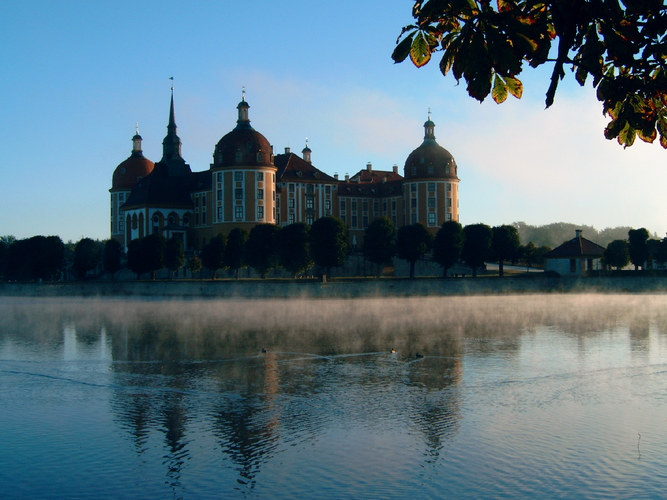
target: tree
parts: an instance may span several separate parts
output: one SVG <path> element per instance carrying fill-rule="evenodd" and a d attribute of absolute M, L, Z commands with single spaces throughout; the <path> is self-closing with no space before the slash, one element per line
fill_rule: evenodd
<path fill-rule="evenodd" d="M 245 262 L 246 246 L 248 237 L 248 233 L 243 228 L 235 228 L 230 231 L 228 236 L 223 259 L 225 266 L 234 271 L 236 279 L 238 280 L 240 269 L 245 266 Z"/>
<path fill-rule="evenodd" d="M 165 242 L 164 238 L 156 234 L 152 234 L 143 238 L 142 243 L 142 250 L 146 272 L 152 273 L 152 279 L 155 279 L 155 272 L 163 267 L 164 263 L 164 252 Z"/>
<path fill-rule="evenodd" d="M 128 268 L 135 273 L 138 280 L 144 272 L 146 272 L 142 246 L 142 239 L 134 239 L 128 244 L 127 261 Z"/>
<path fill-rule="evenodd" d="M 192 278 L 196 272 L 200 272 L 202 268 L 202 264 L 201 260 L 197 255 L 193 255 L 187 262 L 187 266 L 191 273 Z M 200 277 L 201 279 L 201 274 Z"/>
<path fill-rule="evenodd" d="M 504 277 L 504 260 L 512 260 L 517 257 L 520 244 L 519 234 L 515 226 L 505 225 L 493 227 L 492 245 L 491 249 L 494 256 L 498 261 L 499 269 L 499 275 Z"/>
<path fill-rule="evenodd" d="M 456 221 L 446 221 L 441 227 L 436 234 L 433 246 L 433 260 L 443 267 L 443 277 L 447 277 L 449 269 L 459 260 L 463 244 L 463 230 L 461 224 Z"/>
<path fill-rule="evenodd" d="M 350 248 L 348 240 L 348 231 L 346 226 L 341 220 L 331 216 L 327 216 L 319 219 L 314 222 L 310 231 L 310 242 L 311 254 L 314 262 L 319 266 L 325 268 L 325 272 L 322 277 L 325 282 L 330 272 L 331 267 L 343 265 L 349 254 Z"/>
<path fill-rule="evenodd" d="M 117 271 L 121 268 L 122 246 L 116 239 L 109 239 L 104 243 L 103 258 L 103 264 L 104 270 L 114 276 Z"/>
<path fill-rule="evenodd" d="M 656 254 L 656 260 L 659 264 L 664 265 L 667 261 L 667 238 L 663 238 L 660 242 Z"/>
<path fill-rule="evenodd" d="M 278 230 L 277 226 L 273 224 L 258 224 L 252 228 L 249 234 L 246 249 L 247 263 L 259 273 L 262 279 L 266 278 L 268 271 L 277 265 L 276 236 Z"/>
<path fill-rule="evenodd" d="M 414 278 L 415 261 L 419 260 L 431 249 L 433 242 L 433 237 L 425 227 L 419 223 L 410 225 L 399 228 L 397 236 L 397 251 L 398 257 L 408 261 L 410 265 L 410 279 Z"/>
<path fill-rule="evenodd" d="M 490 255 L 492 236 L 492 230 L 489 226 L 480 223 L 465 226 L 463 230 L 464 232 L 464 243 L 462 251 L 462 258 L 472 269 L 473 277 L 477 277 L 477 269 L 484 264 Z"/>
<path fill-rule="evenodd" d="M 376 264 L 376 275 L 378 278 L 381 274 L 381 265 L 390 261 L 396 253 L 396 231 L 393 223 L 388 217 L 380 217 L 372 221 L 366 229 L 364 233 L 363 252 L 365 259 Z"/>
<path fill-rule="evenodd" d="M 9 250 L 10 244 L 0 238 L 0 279 L 5 279 L 7 275 L 7 267 L 9 255 Z"/>
<path fill-rule="evenodd" d="M 640 265 L 643 267 L 648 259 L 648 250 L 647 241 L 649 237 L 648 231 L 644 228 L 634 229 L 628 231 L 629 251 L 630 260 L 637 271 Z"/>
<path fill-rule="evenodd" d="M 304 272 L 311 267 L 313 263 L 310 255 L 309 234 L 309 227 L 303 223 L 293 223 L 280 229 L 276 237 L 279 264 L 288 271 L 295 277 L 299 272 Z"/>
<path fill-rule="evenodd" d="M 559 82 L 565 77 L 565 67 L 572 69 L 576 81 L 583 86 L 590 76 L 605 115 L 611 118 L 604 132 L 606 139 L 616 139 L 623 147 L 632 146 L 637 135 L 646 142 L 652 142 L 659 136 L 662 147 L 667 148 L 667 72 L 665 64 L 665 28 L 667 21 L 667 8 L 662 0 L 623 1 L 581 0 L 497 0 L 497 8 L 488 0 L 415 0 L 412 14 L 416 22 L 403 28 L 392 56 L 395 62 L 402 62 L 409 56 L 415 66 L 420 67 L 428 63 L 435 52 L 441 51 L 440 70 L 445 77 L 451 71 L 458 82 L 462 78 L 466 81 L 468 94 L 481 102 L 490 94 L 497 103 L 503 103 L 511 93 L 516 98 L 522 97 L 523 85 L 518 76 L 526 63 L 535 68 L 548 63 L 554 65 L 546 94 L 546 108 L 553 103 Z"/>
<path fill-rule="evenodd" d="M 604 253 L 604 257 L 605 263 L 609 266 L 614 267 L 618 270 L 626 266 L 630 259 L 629 254 L 628 243 L 624 240 L 615 240 L 609 243 Z"/>
<path fill-rule="evenodd" d="M 184 266 L 185 258 L 182 239 L 173 237 L 166 241 L 164 252 L 164 264 L 166 268 L 174 274 Z"/>
<path fill-rule="evenodd" d="M 100 263 L 102 256 L 102 247 L 100 241 L 95 241 L 89 238 L 83 238 L 75 245 L 74 254 L 73 269 L 79 279 L 85 279 L 88 272 L 96 268 Z"/>
<path fill-rule="evenodd" d="M 202 251 L 201 256 L 202 265 L 212 271 L 212 279 L 216 279 L 216 274 L 218 269 L 224 266 L 225 239 L 223 234 L 219 233 L 207 242 Z"/>

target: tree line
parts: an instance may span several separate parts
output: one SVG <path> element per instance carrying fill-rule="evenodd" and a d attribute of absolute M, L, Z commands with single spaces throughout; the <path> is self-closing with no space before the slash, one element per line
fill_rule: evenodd
<path fill-rule="evenodd" d="M 441 266 L 443 276 L 447 276 L 458 262 L 467 265 L 474 277 L 485 262 L 497 262 L 500 276 L 504 274 L 504 263 L 521 264 L 530 267 L 542 264 L 544 255 L 552 248 L 532 243 L 521 244 L 521 223 L 491 227 L 481 223 L 464 226 L 454 221 L 445 222 L 434 235 L 419 223 L 396 228 L 390 219 L 383 217 L 374 220 L 365 231 L 362 247 L 356 249 L 350 245 L 347 226 L 336 217 L 323 217 L 311 225 L 297 223 L 282 227 L 270 224 L 259 224 L 249 232 L 237 227 L 226 235 L 221 233 L 210 239 L 200 251 L 186 255 L 182 240 L 175 238 L 167 240 L 155 234 L 131 241 L 125 256 L 120 242 L 112 239 L 104 241 L 83 238 L 77 242 L 64 244 L 58 236 L 39 236 L 18 240 L 10 236 L 0 237 L 0 276 L 6 280 L 26 281 L 84 279 L 106 273 L 111 276 L 124 267 L 135 273 L 138 279 L 145 275 L 154 276 L 158 270 L 167 269 L 174 275 L 185 267 L 194 276 L 206 268 L 214 279 L 220 270 L 227 269 L 238 279 L 242 268 L 251 267 L 264 279 L 271 270 L 281 268 L 295 277 L 316 270 L 325 281 L 332 268 L 342 266 L 353 252 L 362 255 L 365 260 L 375 265 L 375 275 L 380 276 L 383 268 L 397 257 L 410 263 L 409 277 L 414 278 L 416 262 L 427 258 Z M 632 262 L 636 269 L 653 261 L 661 263 L 667 262 L 667 240 L 650 239 L 647 229 L 629 230 L 627 240 L 616 239 L 608 244 L 604 257 L 605 264 L 610 267 L 621 268 Z"/>

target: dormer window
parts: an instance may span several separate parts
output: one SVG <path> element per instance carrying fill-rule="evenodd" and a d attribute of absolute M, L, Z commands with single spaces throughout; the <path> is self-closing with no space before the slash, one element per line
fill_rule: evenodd
<path fill-rule="evenodd" d="M 263 155 L 261 151 L 260 150 L 257 154 L 257 162 L 260 163 L 263 161 Z"/>
<path fill-rule="evenodd" d="M 223 155 L 222 153 L 218 153 L 217 157 L 217 161 L 218 163 L 222 163 L 223 161 Z"/>
<path fill-rule="evenodd" d="M 235 161 L 238 162 L 242 161 L 243 157 L 243 153 L 240 151 L 236 151 L 235 157 Z"/>

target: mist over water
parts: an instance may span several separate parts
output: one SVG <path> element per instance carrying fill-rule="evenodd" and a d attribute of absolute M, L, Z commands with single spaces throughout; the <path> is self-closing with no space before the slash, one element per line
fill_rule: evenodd
<path fill-rule="evenodd" d="M 336 497 L 479 496 L 508 497 L 659 497 L 667 480 L 667 377 L 667 296 L 646 294 L 535 295 L 343 299 L 202 300 L 41 298 L 5 298 L 0 303 L 0 430 L 8 438 L 0 462 L 0 489 L 5 497 L 158 497 L 191 498 L 205 496 Z"/>

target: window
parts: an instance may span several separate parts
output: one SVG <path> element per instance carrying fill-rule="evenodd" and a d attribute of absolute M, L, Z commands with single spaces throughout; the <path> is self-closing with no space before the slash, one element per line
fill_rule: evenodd
<path fill-rule="evenodd" d="M 450 173 L 450 168 L 448 165 L 445 170 L 446 170 L 446 174 L 449 175 Z"/>
<path fill-rule="evenodd" d="M 450 207 L 452 206 L 452 202 L 451 198 L 448 198 L 447 201 L 447 206 Z"/>
<path fill-rule="evenodd" d="M 263 220 L 264 218 L 264 207 L 260 205 L 260 206 L 257 207 L 257 219 L 259 220 Z"/>
<path fill-rule="evenodd" d="M 447 185 L 447 191 L 451 192 L 452 188 L 452 186 L 449 182 Z"/>
<path fill-rule="evenodd" d="M 288 216 L 288 224 L 294 224 L 295 222 L 295 215 L 294 213 L 290 213 Z"/>
<path fill-rule="evenodd" d="M 222 182 L 222 174 L 223 173 L 219 172 L 217 174 L 217 182 Z"/>
<path fill-rule="evenodd" d="M 199 212 L 195 213 L 195 225 L 198 226 L 199 224 L 199 213 L 197 213 Z"/>
<path fill-rule="evenodd" d="M 201 197 L 201 201 L 203 206 L 206 206 L 207 201 L 206 199 L 206 195 L 204 192 Z"/>
<path fill-rule="evenodd" d="M 357 215 L 352 215 L 351 220 L 351 226 L 356 228 L 358 220 Z"/>
<path fill-rule="evenodd" d="M 238 200 L 242 200 L 243 198 L 243 188 L 236 188 L 235 191 L 235 199 Z"/>
<path fill-rule="evenodd" d="M 415 184 L 411 184 L 410 191 L 411 189 L 411 192 L 415 193 L 417 190 L 417 185 Z"/>
<path fill-rule="evenodd" d="M 310 196 L 306 198 L 306 209 L 311 210 L 314 208 L 314 200 L 312 196 Z"/>
<path fill-rule="evenodd" d="M 217 199 L 220 200 L 222 199 L 222 189 L 218 189 L 217 192 Z"/>
<path fill-rule="evenodd" d="M 326 185 L 325 188 L 325 192 L 326 194 L 330 194 L 331 190 L 331 186 L 330 185 Z"/>
<path fill-rule="evenodd" d="M 435 190 L 435 183 L 433 182 L 429 182 L 428 185 L 428 191 L 430 192 L 434 192 Z"/>
<path fill-rule="evenodd" d="M 276 201 L 276 192 L 274 191 L 272 191 L 272 197 L 273 201 Z"/>
<path fill-rule="evenodd" d="M 377 214 L 379 212 L 380 208 L 380 204 L 378 200 L 375 200 L 373 204 L 373 209 L 375 214 Z"/>
<path fill-rule="evenodd" d="M 416 198 L 412 198 L 411 201 L 411 207 L 412 209 L 416 209 L 417 205 L 417 200 Z"/>
<path fill-rule="evenodd" d="M 237 151 L 235 155 L 235 159 L 237 163 L 238 162 L 242 161 L 243 157 L 243 155 L 241 151 Z"/>
<path fill-rule="evenodd" d="M 314 221 L 314 216 L 311 214 L 307 214 L 306 218 L 306 222 L 308 225 L 312 225 Z"/>
<path fill-rule="evenodd" d="M 217 217 L 218 221 L 221 221 L 223 216 L 222 215 L 222 206 L 218 206 L 217 209 Z"/>
<path fill-rule="evenodd" d="M 327 211 L 331 209 L 331 200 L 326 199 L 324 203 L 325 207 L 325 208 Z"/>
<path fill-rule="evenodd" d="M 414 167 L 411 167 L 411 174 L 412 176 L 416 176 L 416 167 L 412 166 Z"/>
<path fill-rule="evenodd" d="M 446 219 L 447 221 L 451 221 L 452 219 L 452 215 L 451 213 L 447 213 L 446 215 Z"/>
<path fill-rule="evenodd" d="M 121 232 L 125 231 L 124 230 L 124 222 L 122 218 L 118 220 L 118 230 Z"/>
<path fill-rule="evenodd" d="M 428 225 L 431 226 L 435 226 L 436 224 L 436 214 L 434 213 L 428 213 Z"/>
<path fill-rule="evenodd" d="M 257 194 L 257 199 L 262 200 L 264 197 L 264 190 L 262 189 L 258 189 Z"/>
<path fill-rule="evenodd" d="M 436 204 L 436 201 L 434 197 L 429 197 L 428 200 L 428 208 L 435 208 Z"/>
<path fill-rule="evenodd" d="M 257 155 L 257 162 L 260 163 L 263 161 L 263 157 L 262 152 L 258 152 Z"/>
<path fill-rule="evenodd" d="M 295 208 L 295 202 L 294 198 L 290 198 L 288 201 L 288 207 L 291 208 Z"/>
<path fill-rule="evenodd" d="M 362 219 L 362 227 L 365 228 L 368 226 L 369 220 L 368 216 L 363 216 Z"/>
<path fill-rule="evenodd" d="M 235 171 L 234 174 L 234 180 L 238 182 L 243 181 L 243 172 L 241 171 Z"/>
<path fill-rule="evenodd" d="M 125 198 L 125 193 L 122 193 L 122 192 L 118 194 L 118 198 L 119 202 L 123 202 Z"/>
<path fill-rule="evenodd" d="M 368 200 L 363 200 L 362 203 L 362 209 L 364 212 L 368 212 L 369 206 Z"/>
<path fill-rule="evenodd" d="M 396 200 L 392 200 L 391 205 L 391 210 L 395 212 L 397 208 L 397 204 Z"/>
<path fill-rule="evenodd" d="M 235 220 L 238 221 L 242 221 L 244 217 L 244 213 L 243 206 L 236 206 L 235 209 Z"/>
<path fill-rule="evenodd" d="M 264 180 L 264 176 L 263 172 L 258 172 L 257 176 L 257 180 L 259 181 L 263 181 Z"/>
<path fill-rule="evenodd" d="M 357 201 L 354 201 L 354 199 L 351 203 L 351 209 L 352 211 L 356 211 L 357 209 Z"/>
<path fill-rule="evenodd" d="M 202 225 L 206 225 L 207 223 L 207 212 L 204 210 L 203 209 L 201 216 L 201 221 Z"/>
<path fill-rule="evenodd" d="M 295 191 L 295 184 L 293 183 L 289 183 L 288 188 L 290 193 L 294 193 Z"/>
<path fill-rule="evenodd" d="M 411 222 L 412 224 L 416 224 L 418 222 L 417 217 L 417 216 L 414 212 L 411 217 Z"/>
<path fill-rule="evenodd" d="M 434 173 L 434 167 L 431 165 L 429 165 L 427 170 L 429 175 Z"/>
<path fill-rule="evenodd" d="M 308 184 L 306 187 L 306 193 L 309 194 L 313 194 L 314 192 L 314 186 L 312 184 Z"/>

